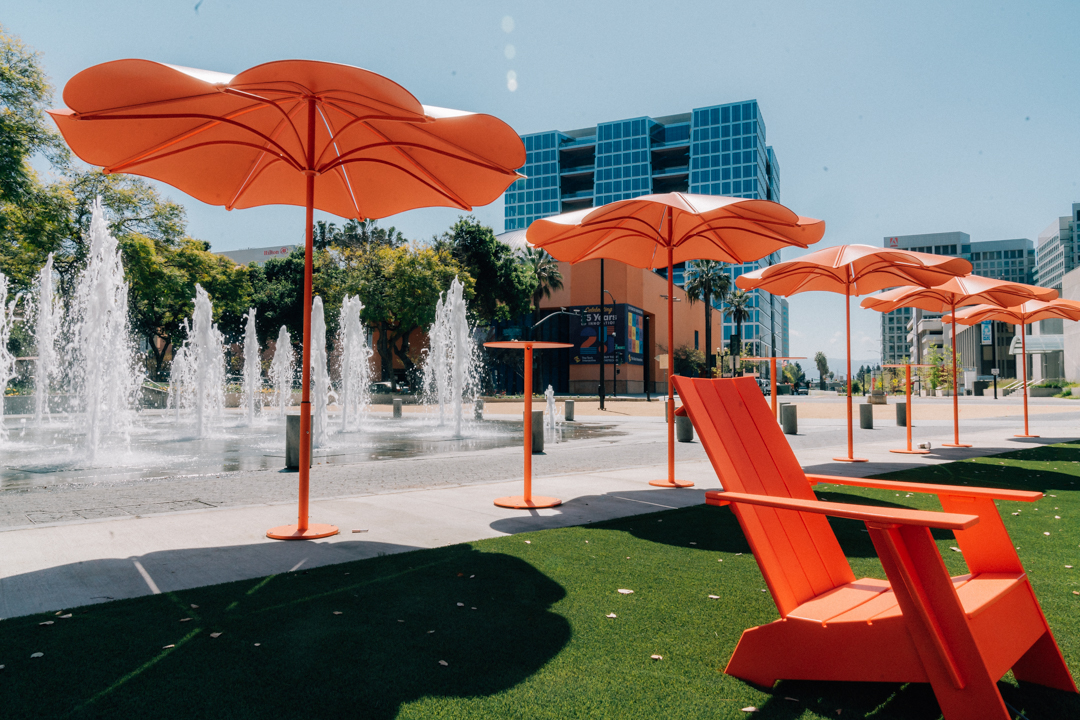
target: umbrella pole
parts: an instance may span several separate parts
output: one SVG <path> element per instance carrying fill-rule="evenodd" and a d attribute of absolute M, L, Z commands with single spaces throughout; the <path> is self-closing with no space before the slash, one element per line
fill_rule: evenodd
<path fill-rule="evenodd" d="M 953 389 L 952 393 L 953 399 L 954 421 L 954 443 L 950 444 L 946 443 L 941 444 L 944 447 L 972 447 L 972 444 L 963 444 L 959 442 L 958 409 L 957 363 L 956 350 L 956 330 L 957 324 L 955 321 L 956 308 L 955 301 L 951 304 L 951 316 L 954 320 L 951 326 L 952 373 L 953 385 Z"/>
<path fill-rule="evenodd" d="M 847 457 L 834 458 L 834 461 L 847 462 L 867 462 L 867 459 L 855 458 L 853 454 L 853 413 L 851 383 L 851 352 L 850 307 L 851 279 L 845 285 L 846 344 L 846 372 L 847 378 L 846 383 L 847 395 L 846 400 L 847 422 Z"/>
<path fill-rule="evenodd" d="M 1021 330 L 1022 346 L 1022 351 L 1021 360 L 1023 364 L 1023 391 L 1024 413 L 1024 435 L 1015 435 L 1015 437 L 1039 437 L 1029 433 L 1028 396 L 1027 386 L 1028 380 L 1026 348 L 1026 324 L 1017 324 Z"/>
<path fill-rule="evenodd" d="M 307 126 L 307 138 L 308 168 L 305 172 L 306 194 L 306 221 L 302 356 L 302 398 L 300 409 L 299 484 L 298 521 L 296 525 L 279 526 L 267 531 L 267 536 L 273 539 L 291 540 L 315 539 L 335 535 L 340 531 L 336 526 L 324 524 L 309 525 L 309 479 L 311 460 L 310 368 L 311 362 L 311 315 L 313 288 L 313 221 L 315 174 L 313 169 L 316 114 L 316 99 L 312 96 L 308 101 Z"/>
<path fill-rule="evenodd" d="M 668 209 L 668 255 L 667 276 L 668 298 L 667 318 L 668 360 L 667 395 L 667 410 L 666 415 L 668 442 L 667 447 L 667 462 L 668 474 L 666 479 L 650 481 L 650 485 L 660 487 L 672 487 L 676 488 L 693 486 L 693 482 L 679 481 L 675 479 L 674 443 L 675 439 L 674 416 L 674 392 L 672 378 L 674 374 L 673 333 L 673 309 L 674 305 L 673 286 L 673 248 L 671 242 L 672 237 L 671 214 Z"/>

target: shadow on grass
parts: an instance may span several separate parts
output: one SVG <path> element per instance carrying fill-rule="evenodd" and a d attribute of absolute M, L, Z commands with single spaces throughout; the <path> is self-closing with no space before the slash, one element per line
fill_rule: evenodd
<path fill-rule="evenodd" d="M 394 718 L 404 703 L 430 696 L 473 697 L 492 695 L 522 683 L 557 654 L 571 638 L 568 622 L 549 608 L 565 596 L 563 587 L 515 556 L 455 546 L 400 554 L 233 583 L 109 603 L 76 611 L 71 619 L 39 615 L 0 622 L 0 696 L 5 697 L 4 717 L 318 717 Z"/>

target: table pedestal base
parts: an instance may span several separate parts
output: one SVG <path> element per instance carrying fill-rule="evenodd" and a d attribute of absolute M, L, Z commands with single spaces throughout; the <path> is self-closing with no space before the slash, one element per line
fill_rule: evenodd
<path fill-rule="evenodd" d="M 680 488 L 693 487 L 694 483 L 691 481 L 671 480 L 667 479 L 661 479 L 659 480 L 654 480 L 649 482 L 650 486 L 670 488 Z"/>
<path fill-rule="evenodd" d="M 961 448 L 968 448 L 973 447 L 973 445 L 960 443 L 961 444 L 942 443 L 940 447 Z"/>
<path fill-rule="evenodd" d="M 930 450 L 912 449 L 894 449 L 888 452 L 894 453 L 905 454 L 929 454 Z"/>
<path fill-rule="evenodd" d="M 273 528 L 267 531 L 266 535 L 268 538 L 282 540 L 304 540 L 324 538 L 335 535 L 339 533 L 339 529 L 335 526 L 327 524 L 310 524 L 306 529 L 302 531 L 298 529 L 298 525 L 292 524 Z"/>
<path fill-rule="evenodd" d="M 1019 438 L 1036 438 L 1040 437 L 1039 435 L 1027 434 L 1017 434 L 1013 436 Z"/>
<path fill-rule="evenodd" d="M 868 462 L 868 460 L 863 458 L 841 457 L 834 457 L 832 461 L 841 462 L 850 462 L 855 463 Z"/>
<path fill-rule="evenodd" d="M 495 499 L 493 504 L 500 507 L 515 509 L 530 509 L 549 508 L 558 506 L 562 504 L 561 499 L 550 497 L 538 496 L 534 496 L 527 500 L 524 496 L 508 496 Z"/>

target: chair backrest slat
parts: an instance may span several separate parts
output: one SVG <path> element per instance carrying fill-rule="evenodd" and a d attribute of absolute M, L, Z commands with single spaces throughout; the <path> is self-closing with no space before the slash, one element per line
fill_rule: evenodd
<path fill-rule="evenodd" d="M 675 377 L 675 386 L 724 488 L 733 491 L 812 500 L 816 498 L 786 439 L 777 425 L 760 390 L 751 377 L 728 380 L 699 380 Z M 825 516 L 737 504 L 733 509 L 752 547 L 781 615 L 785 616 L 801 603 L 833 588 L 854 580 L 854 576 Z"/>

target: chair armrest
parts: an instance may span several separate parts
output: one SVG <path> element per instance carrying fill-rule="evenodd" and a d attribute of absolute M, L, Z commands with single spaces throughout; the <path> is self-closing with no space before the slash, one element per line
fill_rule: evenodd
<path fill-rule="evenodd" d="M 865 478 L 855 478 L 838 476 L 806 474 L 806 476 L 811 485 L 822 483 L 930 494 L 988 498 L 1014 501 L 1031 502 L 1044 498 L 1044 493 L 1037 491 L 1030 491 L 947 485 L 915 483 L 899 481 Z"/>
<path fill-rule="evenodd" d="M 728 503 L 739 503 L 821 514 L 836 517 L 860 520 L 868 523 L 892 525 L 912 525 L 951 530 L 962 530 L 976 525 L 980 518 L 976 515 L 960 514 L 858 505 L 720 491 L 706 492 L 706 504 L 721 506 Z"/>

